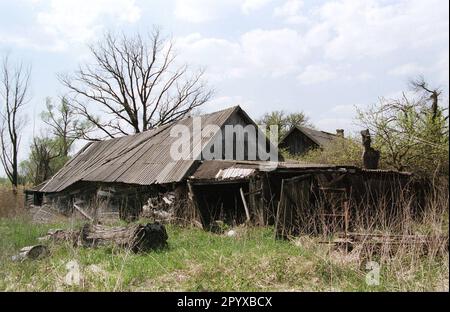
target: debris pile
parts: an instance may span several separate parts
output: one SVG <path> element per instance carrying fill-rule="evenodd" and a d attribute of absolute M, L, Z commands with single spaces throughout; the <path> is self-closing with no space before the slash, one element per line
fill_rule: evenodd
<path fill-rule="evenodd" d="M 350 251 L 357 247 L 364 250 L 367 254 L 394 254 L 403 248 L 412 248 L 420 254 L 424 255 L 433 252 L 443 253 L 448 252 L 448 244 L 449 240 L 448 235 L 418 235 L 420 234 L 409 235 L 374 233 L 347 233 L 347 235 L 343 234 L 338 234 L 335 238 L 330 241 L 322 241 L 322 243 L 332 244 L 338 249 Z"/>
<path fill-rule="evenodd" d="M 150 197 L 147 202 L 147 204 L 143 206 L 142 212 L 141 216 L 144 217 L 153 219 L 160 222 L 170 222 L 173 218 L 174 212 L 174 208 L 175 196 L 174 192 L 168 192 L 163 195 L 159 195 L 154 197 Z"/>

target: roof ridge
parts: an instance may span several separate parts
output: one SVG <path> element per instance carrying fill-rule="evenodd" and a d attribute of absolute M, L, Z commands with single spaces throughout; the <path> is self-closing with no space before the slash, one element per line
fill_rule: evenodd
<path fill-rule="evenodd" d="M 233 111 L 238 108 L 240 108 L 239 104 L 234 106 L 232 106 L 220 110 L 195 116 L 186 116 L 180 119 L 176 120 L 174 120 L 166 124 L 154 127 L 137 133 L 133 133 L 125 135 L 119 137 L 109 138 L 101 140 L 94 140 L 90 142 L 96 143 L 99 142 L 117 140 L 122 139 L 126 137 L 136 136 L 140 135 L 147 134 L 153 131 L 160 130 L 161 128 L 165 128 L 174 124 L 193 117 L 199 117 L 210 116 L 216 114 L 221 113 L 228 110 Z"/>
<path fill-rule="evenodd" d="M 316 132 L 320 132 L 331 135 L 336 136 L 336 135 L 337 134 L 333 133 L 319 129 L 316 129 L 309 127 L 296 125 L 295 127 L 299 127 L 304 129 L 311 130 Z"/>

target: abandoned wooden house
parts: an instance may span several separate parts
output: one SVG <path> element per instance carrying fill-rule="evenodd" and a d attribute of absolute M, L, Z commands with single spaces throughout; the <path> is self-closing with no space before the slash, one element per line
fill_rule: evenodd
<path fill-rule="evenodd" d="M 44 203 L 50 203 L 63 211 L 71 211 L 75 208 L 96 206 L 99 214 L 104 210 L 110 213 L 119 213 L 121 217 L 137 216 L 148 198 L 169 191 L 176 191 L 180 197 L 188 195 L 186 178 L 193 173 L 204 158 L 205 153 L 209 153 L 217 147 L 213 143 L 220 142 L 223 150 L 227 145 L 224 129 L 229 126 L 246 126 L 253 125 L 256 130 L 255 136 L 235 133 L 232 138 L 232 154 L 219 153 L 220 158 L 235 159 L 249 159 L 248 146 L 264 145 L 264 150 L 272 151 L 278 157 L 277 149 L 272 145 L 250 117 L 238 106 L 195 117 L 188 117 L 145 132 L 113 139 L 88 143 L 49 180 L 27 191 L 27 202 L 37 205 Z M 202 134 L 198 142 L 192 136 L 178 137 L 171 135 L 171 131 L 177 127 L 183 126 L 195 132 L 195 126 L 199 127 Z M 171 148 L 176 144 L 189 146 L 190 155 L 175 161 L 171 155 Z M 259 159 L 259 149 L 253 157 Z M 196 118 L 200 125 L 195 124 Z M 216 159 L 213 153 L 212 159 Z"/>
<path fill-rule="evenodd" d="M 137 217 L 147 209 L 161 209 L 170 212 L 172 220 L 197 224 L 206 227 L 218 219 L 230 224 L 249 222 L 256 224 L 275 224 L 279 235 L 284 236 L 304 231 L 319 231 L 325 221 L 319 218 L 312 223 L 306 220 L 313 218 L 311 212 L 319 209 L 325 200 L 328 212 L 320 214 L 331 216 L 336 227 L 348 230 L 350 214 L 357 215 L 357 203 L 375 198 L 377 194 L 391 194 L 388 200 L 392 201 L 399 185 L 403 187 L 409 183 L 409 174 L 392 171 L 363 169 L 352 166 L 342 166 L 283 161 L 261 130 L 257 128 L 256 136 L 234 135 L 232 141 L 233 151 L 231 155 L 220 153 L 221 157 L 205 158 L 204 154 L 217 147 L 212 142 L 222 142 L 222 149 L 226 144 L 223 129 L 230 125 L 256 125 L 241 107 L 237 106 L 213 113 L 200 116 L 202 130 L 206 130 L 210 124 L 218 126 L 207 136 L 202 136 L 200 142 L 195 143 L 192 138 L 174 137 L 171 133 L 176 126 L 195 127 L 194 117 L 189 117 L 158 128 L 141 133 L 114 139 L 89 143 L 83 148 L 51 179 L 27 192 L 29 198 L 36 206 L 46 202 L 69 214 L 76 210 L 99 219 L 105 215 L 114 214 L 124 218 Z M 180 140 L 193 148 L 192 157 L 175 161 L 171 155 L 173 145 Z M 324 144 L 333 135 L 311 130 L 306 137 L 314 144 Z M 255 159 L 251 158 L 246 147 L 260 145 L 269 151 L 270 160 L 262 159 L 258 151 Z M 239 146 L 244 147 L 244 155 L 236 153 Z M 348 204 L 353 199 L 354 205 Z"/>
<path fill-rule="evenodd" d="M 314 148 L 322 148 L 331 142 L 335 139 L 339 137 L 344 137 L 344 129 L 337 129 L 335 134 L 323 131 L 313 129 L 301 126 L 295 126 L 291 128 L 281 140 L 279 144 L 279 149 L 285 149 L 289 154 L 299 156 Z"/>

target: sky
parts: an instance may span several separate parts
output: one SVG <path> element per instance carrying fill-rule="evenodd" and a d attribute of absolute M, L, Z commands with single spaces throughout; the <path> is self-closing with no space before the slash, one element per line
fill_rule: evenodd
<path fill-rule="evenodd" d="M 408 79 L 421 74 L 434 86 L 441 87 L 448 99 L 449 81 L 449 2 L 445 0 L 339 0 L 333 1 L 279 0 L 33 0 L 0 0 L 0 55 L 9 54 L 11 59 L 32 65 L 31 98 L 26 110 L 27 124 L 22 134 L 20 158 L 25 159 L 32 136 L 40 133 L 39 113 L 44 109 L 46 97 L 56 98 L 67 92 L 57 79 L 57 73 L 71 73 L 81 62 L 89 62 L 88 44 L 96 41 L 106 30 L 144 33 L 156 25 L 174 40 L 179 59 L 188 63 L 194 68 L 204 68 L 207 81 L 215 91 L 215 97 L 201 109 L 204 113 L 240 104 L 254 119 L 271 110 L 291 112 L 303 111 L 318 129 L 333 132 L 338 128 L 345 129 L 347 133 L 354 133 L 361 128 L 354 120 L 356 106 L 363 108 L 377 102 L 379 97 L 396 97 L 407 88 Z"/>

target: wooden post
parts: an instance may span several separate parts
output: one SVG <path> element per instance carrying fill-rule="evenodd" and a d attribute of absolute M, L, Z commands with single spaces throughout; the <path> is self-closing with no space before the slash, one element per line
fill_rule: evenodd
<path fill-rule="evenodd" d="M 250 216 L 249 212 L 245 198 L 245 196 L 242 188 L 240 188 L 240 192 L 241 196 L 245 211 L 247 220 L 248 223 L 250 220 Z"/>
<path fill-rule="evenodd" d="M 283 222 L 282 226 L 281 233 L 279 233 L 280 220 L 280 216 L 283 203 L 284 199 L 284 179 L 281 180 L 281 185 L 280 198 L 278 204 L 276 213 L 275 226 L 275 238 L 282 237 L 283 237 L 285 229 L 285 219 L 284 214 L 285 216 L 285 211 L 283 211 Z"/>
<path fill-rule="evenodd" d="M 344 203 L 344 225 L 345 237 L 347 240 L 348 236 L 349 220 L 348 221 L 349 215 L 349 204 L 348 200 L 345 200 Z"/>
<path fill-rule="evenodd" d="M 188 218 L 190 222 L 194 221 L 196 225 L 199 225 L 202 229 L 204 224 L 202 215 L 201 215 L 199 207 L 197 204 L 197 200 L 192 184 L 190 180 L 187 180 L 188 194 L 189 211 L 189 215 Z"/>

